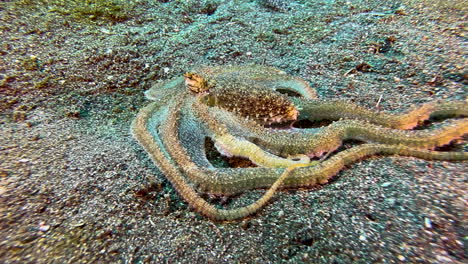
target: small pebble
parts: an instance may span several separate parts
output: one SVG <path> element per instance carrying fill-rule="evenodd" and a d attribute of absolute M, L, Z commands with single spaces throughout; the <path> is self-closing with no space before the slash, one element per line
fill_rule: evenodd
<path fill-rule="evenodd" d="M 385 199 L 385 200 L 388 204 L 392 206 L 395 205 L 396 201 L 394 198 L 387 198 L 389 199 Z"/>
<path fill-rule="evenodd" d="M 426 217 L 424 219 L 424 224 L 426 228 L 430 229 L 432 228 L 432 224 L 430 219 Z"/>
<path fill-rule="evenodd" d="M 46 232 L 50 229 L 50 225 L 46 225 L 46 224 L 42 222 L 42 223 L 39 224 L 39 231 Z"/>
<path fill-rule="evenodd" d="M 105 34 L 111 34 L 110 30 L 105 28 L 101 28 L 100 31 Z"/>
<path fill-rule="evenodd" d="M 439 262 L 440 263 L 452 263 L 453 261 L 449 258 L 445 256 L 437 255 L 436 258 Z"/>
<path fill-rule="evenodd" d="M 285 211 L 281 210 L 278 212 L 278 218 L 283 218 L 285 213 L 283 212 Z"/>
<path fill-rule="evenodd" d="M 392 185 L 392 182 L 386 182 L 381 185 L 381 186 L 385 188 L 386 187 L 388 187 Z"/>

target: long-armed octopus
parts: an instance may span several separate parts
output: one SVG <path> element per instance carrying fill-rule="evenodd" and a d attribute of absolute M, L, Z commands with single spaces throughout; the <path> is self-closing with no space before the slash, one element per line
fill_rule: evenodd
<path fill-rule="evenodd" d="M 251 65 L 244 66 L 204 67 L 157 85 L 146 92 L 146 97 L 154 102 L 140 110 L 132 125 L 133 135 L 148 153 L 153 161 L 187 203 L 200 213 L 214 220 L 231 220 L 243 218 L 257 211 L 266 204 L 280 187 L 307 187 L 325 183 L 346 166 L 373 155 L 394 155 L 409 156 L 430 160 L 468 161 L 468 153 L 434 151 L 436 147 L 442 146 L 462 137 L 468 132 L 468 108 L 466 102 L 435 102 L 422 105 L 402 114 L 378 113 L 346 101 L 323 101 L 317 100 L 315 91 L 303 80 L 271 67 Z M 209 203 L 199 195 L 204 192 L 227 195 L 243 192 L 255 188 L 269 188 L 262 197 L 248 206 L 232 209 L 221 209 Z M 241 157 L 250 161 L 252 166 L 215 167 L 206 156 L 215 149 L 206 142 L 212 142 L 219 153 L 226 157 Z M 447 119 L 438 129 L 410 130 L 429 118 Z M 304 121 L 313 122 L 328 120 L 331 124 L 321 127 L 306 127 L 293 125 Z M 341 147 L 344 140 L 353 140 L 364 143 L 347 149 Z"/>

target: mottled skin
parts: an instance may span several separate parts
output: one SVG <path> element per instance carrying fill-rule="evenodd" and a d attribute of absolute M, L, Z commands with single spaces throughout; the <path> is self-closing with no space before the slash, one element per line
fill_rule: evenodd
<path fill-rule="evenodd" d="M 133 135 L 146 150 L 154 162 L 171 182 L 178 192 L 195 210 L 214 220 L 231 220 L 245 217 L 257 211 L 268 202 L 279 187 L 302 187 L 325 183 L 346 166 L 372 155 L 395 155 L 410 156 L 431 160 L 468 161 L 468 154 L 463 152 L 438 152 L 431 149 L 447 144 L 468 132 L 468 119 L 447 120 L 441 128 L 430 130 L 406 130 L 431 117 L 467 117 L 468 109 L 466 102 L 438 102 L 426 104 L 400 115 L 377 113 L 345 101 L 333 101 L 329 102 L 317 100 L 315 92 L 304 80 L 290 76 L 283 72 L 270 67 L 251 65 L 244 66 L 204 67 L 158 85 L 146 92 L 146 96 L 154 102 L 140 111 L 132 126 Z M 230 210 L 218 209 L 201 198 L 198 192 L 205 192 L 228 195 L 249 190 L 255 188 L 269 188 L 262 198 L 248 206 Z M 240 168 L 215 168 L 206 157 L 205 138 L 211 138 L 219 152 L 226 156 L 240 156 L 253 162 L 258 167 Z M 335 150 L 347 139 L 356 139 L 367 143 L 337 153 L 322 161 L 311 161 L 310 157 L 319 156 Z M 303 129 L 292 128 L 291 123 L 298 119 L 321 120 L 334 120 L 331 125 L 319 128 Z M 283 123 L 281 130 L 273 128 L 276 123 Z"/>

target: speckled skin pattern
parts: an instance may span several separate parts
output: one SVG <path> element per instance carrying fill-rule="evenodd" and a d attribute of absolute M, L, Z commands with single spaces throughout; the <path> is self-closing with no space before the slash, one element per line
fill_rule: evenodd
<path fill-rule="evenodd" d="M 372 155 L 393 155 L 410 156 L 431 160 L 467 161 L 468 154 L 464 152 L 439 152 L 432 149 L 460 138 L 468 132 L 468 122 L 466 118 L 468 111 L 467 102 L 437 102 L 426 104 L 399 115 L 375 112 L 346 101 L 319 101 L 315 92 L 304 80 L 290 76 L 282 71 L 267 66 L 249 65 L 241 66 L 203 67 L 187 73 L 183 76 L 156 85 L 146 92 L 146 97 L 154 102 L 141 110 L 132 125 L 133 135 L 148 153 L 153 161 L 170 181 L 182 197 L 198 212 L 214 220 L 232 220 L 246 217 L 262 208 L 280 187 L 306 187 L 325 183 L 346 166 Z M 219 209 L 203 200 L 198 193 L 204 192 L 228 195 L 246 191 L 255 188 L 268 188 L 267 192 L 258 200 L 250 205 L 234 209 Z M 251 161 L 257 167 L 239 168 L 215 168 L 207 158 L 205 141 L 209 137 L 221 155 L 242 157 Z M 438 129 L 424 130 L 409 130 L 430 117 L 459 119 L 446 120 Z M 318 128 L 295 128 L 292 124 L 298 120 L 318 121 L 323 120 L 333 121 L 330 125 Z M 336 153 L 325 159 L 324 154 L 334 152 L 348 139 L 361 141 L 365 143 Z M 314 157 L 323 157 L 319 160 L 310 160 Z"/>

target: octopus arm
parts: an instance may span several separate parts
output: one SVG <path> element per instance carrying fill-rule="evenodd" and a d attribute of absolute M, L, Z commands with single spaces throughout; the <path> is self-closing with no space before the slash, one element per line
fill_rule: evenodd
<path fill-rule="evenodd" d="M 349 119 L 365 120 L 371 123 L 390 128 L 399 129 L 410 129 L 418 125 L 419 122 L 432 118 L 464 117 L 468 116 L 468 103 L 462 101 L 444 102 L 436 102 L 428 103 L 412 109 L 405 113 L 401 114 L 379 113 L 347 101 L 329 101 L 307 100 L 296 98 L 291 98 L 297 107 L 301 109 L 299 118 L 305 118 L 311 121 Z"/>
<path fill-rule="evenodd" d="M 400 156 L 409 156 L 427 160 L 464 161 L 468 160 L 468 153 L 464 152 L 443 152 L 417 149 L 401 145 L 373 144 L 363 144 L 340 152 L 332 156 L 326 160 L 312 166 L 296 168 L 284 181 L 282 186 L 287 188 L 302 187 L 311 187 L 320 184 L 324 184 L 328 182 L 330 178 L 336 175 L 347 166 L 374 155 L 387 156 L 397 155 Z M 283 169 L 273 168 L 257 168 L 228 168 L 212 170 L 208 170 L 200 169 L 207 174 L 213 174 L 213 178 L 223 182 L 223 194 L 234 194 L 258 188 L 269 188 L 281 175 Z"/>

